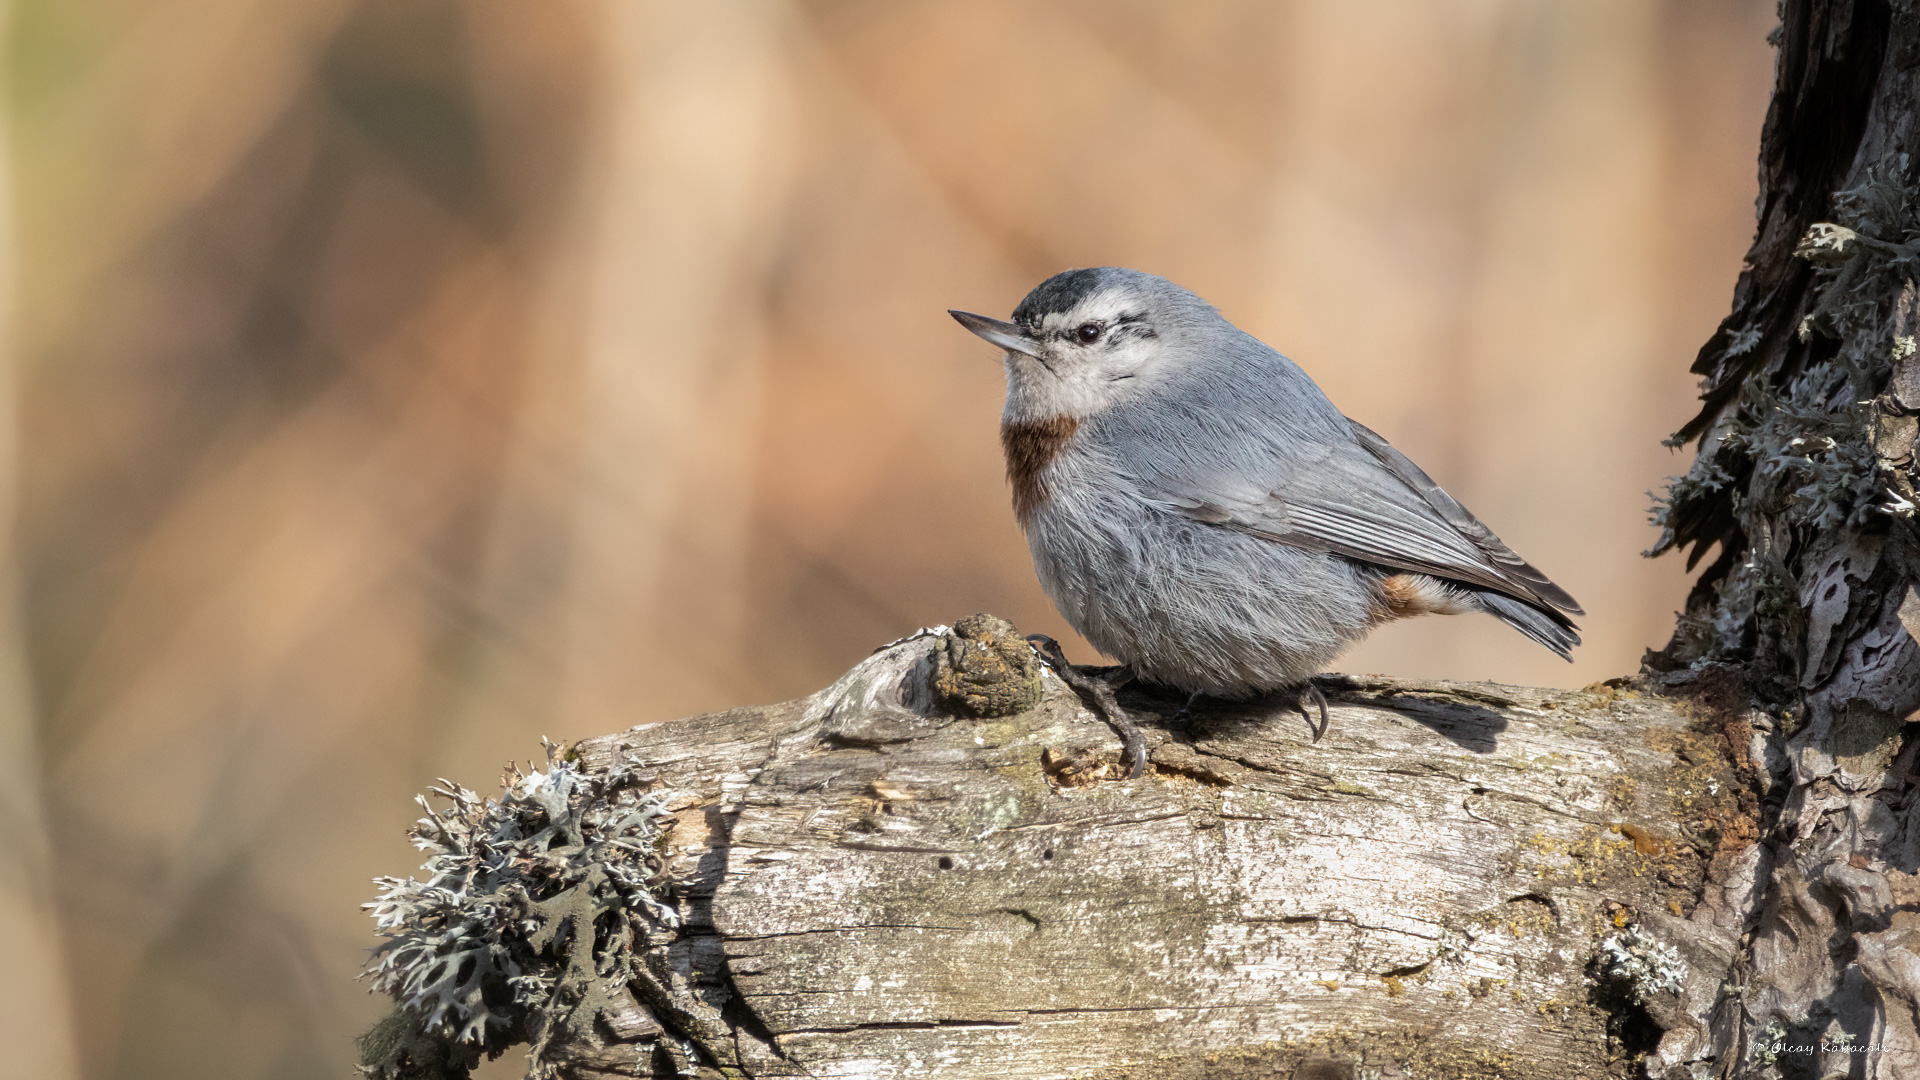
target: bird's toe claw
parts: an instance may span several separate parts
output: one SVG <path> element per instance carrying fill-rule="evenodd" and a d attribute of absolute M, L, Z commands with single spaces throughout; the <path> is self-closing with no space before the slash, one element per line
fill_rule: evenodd
<path fill-rule="evenodd" d="M 1323 691 L 1314 683 L 1310 681 L 1303 687 L 1295 704 L 1300 711 L 1312 734 L 1312 741 L 1317 744 L 1330 727 L 1330 717 L 1328 701 Z M 1307 708 L 1309 701 L 1318 707 L 1319 725 L 1315 725 L 1313 716 L 1309 713 Z"/>

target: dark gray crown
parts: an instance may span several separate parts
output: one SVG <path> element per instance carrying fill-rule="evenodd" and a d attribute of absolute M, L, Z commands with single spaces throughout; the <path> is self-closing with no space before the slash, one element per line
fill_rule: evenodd
<path fill-rule="evenodd" d="M 1029 329 L 1036 328 L 1047 315 L 1065 313 L 1107 284 L 1115 268 L 1069 269 L 1048 278 L 1030 292 L 1014 311 L 1012 321 Z"/>

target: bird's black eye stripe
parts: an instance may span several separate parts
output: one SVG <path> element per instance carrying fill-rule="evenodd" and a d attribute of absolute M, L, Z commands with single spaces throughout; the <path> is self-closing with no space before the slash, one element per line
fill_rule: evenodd
<path fill-rule="evenodd" d="M 1061 340 L 1076 341 L 1083 344 L 1092 344 L 1106 339 L 1110 345 L 1129 338 L 1150 338 L 1156 336 L 1144 312 L 1129 312 L 1117 316 L 1110 321 L 1102 319 L 1090 319 L 1075 326 L 1053 331 Z"/>
<path fill-rule="evenodd" d="M 1135 338 L 1146 339 L 1155 337 L 1156 333 L 1146 321 L 1145 313 L 1130 313 L 1121 316 L 1115 320 L 1112 326 L 1112 336 L 1116 341 L 1125 338 Z"/>

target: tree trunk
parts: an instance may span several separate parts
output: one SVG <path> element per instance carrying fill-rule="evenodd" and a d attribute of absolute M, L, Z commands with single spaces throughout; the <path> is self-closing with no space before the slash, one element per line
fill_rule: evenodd
<path fill-rule="evenodd" d="M 1288 705 L 1179 709 L 1179 702 L 1125 698 L 1149 722 L 1150 770 L 1127 780 L 1113 735 L 999 621 L 979 618 L 890 645 L 811 699 L 638 728 L 569 747 L 493 803 L 450 787 L 453 806 L 415 827 L 431 858 L 428 881 L 388 881 L 376 911 L 388 940 L 372 974 L 402 1005 L 366 1041 L 367 1070 L 379 1076 L 462 1077 L 480 1054 L 529 1041 L 535 1075 L 640 1076 L 711 1070 L 755 1076 L 1870 1077 L 1920 1077 L 1920 828 L 1912 827 L 1920 679 L 1916 448 L 1920 441 L 1920 112 L 1920 18 L 1907 1 L 1785 0 L 1774 99 L 1762 137 L 1759 230 L 1729 316 L 1699 356 L 1705 407 L 1681 434 L 1699 453 L 1660 511 L 1661 549 L 1712 555 L 1671 643 L 1640 677 L 1575 692 L 1331 677 L 1332 731 L 1317 743 Z"/>
<path fill-rule="evenodd" d="M 1740 956 L 1711 1020 L 1709 1046 L 1684 1046 L 1672 1035 L 1666 1059 L 1710 1058 L 1718 1076 L 1920 1076 L 1920 962 L 1912 932 L 1920 906 L 1920 832 L 1914 826 L 1914 712 L 1920 705 L 1920 653 L 1910 632 L 1919 616 L 1914 475 L 1920 372 L 1913 335 L 1920 329 L 1915 256 L 1920 253 L 1920 110 L 1920 24 L 1908 3 L 1811 0 L 1784 5 L 1774 97 L 1762 137 L 1758 235 L 1736 289 L 1733 310 L 1697 358 L 1705 406 L 1680 436 L 1700 439 L 1692 471 L 1671 486 L 1660 550 L 1691 545 L 1691 563 L 1717 544 L 1718 556 L 1700 577 L 1671 645 L 1651 663 L 1681 673 L 1719 670 L 1742 678 L 1755 705 L 1777 720 L 1767 757 L 1776 782 L 1764 804 L 1754 872 L 1764 884 L 1744 917 Z"/>

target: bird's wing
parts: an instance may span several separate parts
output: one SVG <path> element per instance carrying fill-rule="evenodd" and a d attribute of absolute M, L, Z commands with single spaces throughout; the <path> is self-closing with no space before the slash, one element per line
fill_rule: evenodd
<path fill-rule="evenodd" d="M 1316 455 L 1310 467 L 1289 467 L 1276 460 L 1256 476 L 1212 477 L 1204 484 L 1161 476 L 1149 479 L 1147 489 L 1155 503 L 1186 516 L 1299 547 L 1330 552 L 1374 564 L 1418 572 L 1494 590 L 1537 605 L 1583 615 L 1573 598 L 1513 551 L 1412 462 L 1370 429 L 1348 419 L 1353 440 L 1350 451 Z"/>

